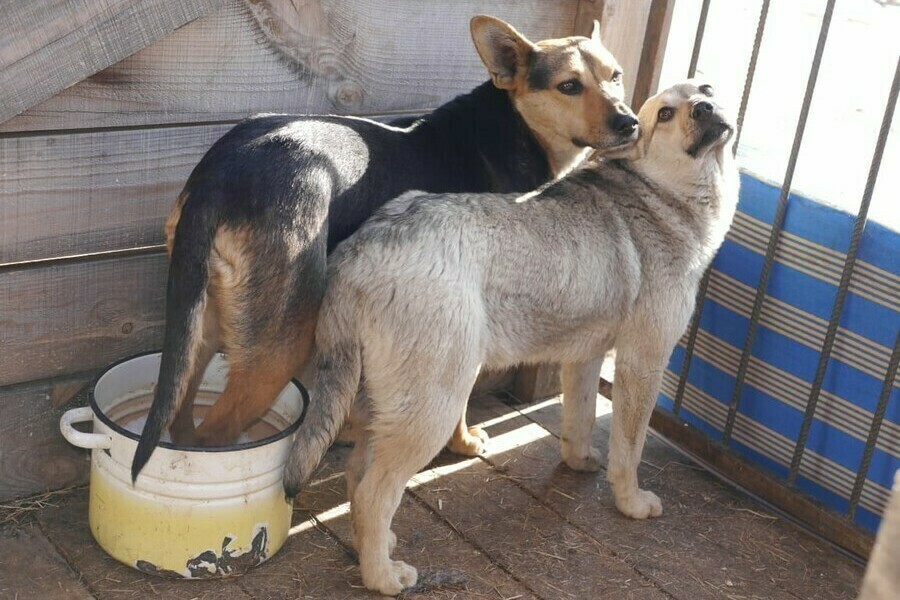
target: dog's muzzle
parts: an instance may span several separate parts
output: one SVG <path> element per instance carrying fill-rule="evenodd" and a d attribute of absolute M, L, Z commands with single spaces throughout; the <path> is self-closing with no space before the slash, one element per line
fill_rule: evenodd
<path fill-rule="evenodd" d="M 734 132 L 734 126 L 721 110 L 709 101 L 702 100 L 695 103 L 691 108 L 690 116 L 694 122 L 695 140 L 686 151 L 690 155 L 695 158 L 709 148 L 726 143 Z"/>
<path fill-rule="evenodd" d="M 610 129 L 619 135 L 628 138 L 637 132 L 638 126 L 638 118 L 629 112 L 627 113 L 618 113 L 610 119 L 609 124 Z"/>
<path fill-rule="evenodd" d="M 618 151 L 636 142 L 639 130 L 639 121 L 632 111 L 622 102 L 618 102 L 614 105 L 615 113 L 606 120 L 604 129 L 606 131 L 593 141 L 589 141 L 579 137 L 571 138 L 574 145 L 584 148 L 589 147 L 599 151 Z"/>

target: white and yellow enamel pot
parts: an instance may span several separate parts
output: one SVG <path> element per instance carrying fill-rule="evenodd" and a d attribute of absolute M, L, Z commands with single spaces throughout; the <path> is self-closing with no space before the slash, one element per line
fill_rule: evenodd
<path fill-rule="evenodd" d="M 153 352 L 133 357 L 114 364 L 101 374 L 93 385 L 89 406 L 67 411 L 60 420 L 61 434 L 75 446 L 91 449 L 89 520 L 91 531 L 98 544 L 114 558 L 144 572 L 167 577 L 204 578 L 239 574 L 273 556 L 287 540 L 293 506 L 284 497 L 282 473 L 295 432 L 305 416 L 309 396 L 303 386 L 294 380 L 283 390 L 267 413 L 235 445 L 216 447 L 188 447 L 162 441 L 133 485 L 129 471 L 142 425 L 148 411 L 160 366 L 161 353 Z M 207 367 L 195 404 L 195 419 L 199 420 L 226 386 L 228 367 L 224 356 L 218 354 Z M 87 434 L 72 427 L 74 423 L 92 421 L 93 431 Z"/>

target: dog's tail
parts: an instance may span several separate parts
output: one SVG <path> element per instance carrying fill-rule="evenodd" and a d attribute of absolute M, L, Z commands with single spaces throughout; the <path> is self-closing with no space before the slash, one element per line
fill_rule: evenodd
<path fill-rule="evenodd" d="M 188 192 L 183 192 L 167 225 L 171 256 L 166 295 L 165 328 L 160 371 L 153 401 L 132 462 L 131 474 L 134 481 L 153 453 L 167 424 L 185 399 L 191 377 L 195 369 L 203 369 L 207 365 L 194 365 L 198 348 L 203 340 L 203 318 L 206 307 L 206 292 L 209 281 L 209 258 L 217 224 L 208 211 L 184 209 Z"/>
<path fill-rule="evenodd" d="M 315 470 L 328 449 L 336 438 L 348 414 L 359 387 L 362 367 L 362 350 L 353 315 L 347 310 L 346 297 L 336 302 L 330 300 L 343 294 L 330 292 L 339 286 L 332 282 L 321 310 L 316 332 L 315 381 L 310 394 L 310 407 L 306 420 L 297 433 L 286 465 L 284 477 L 284 489 L 288 498 L 295 497 Z"/>

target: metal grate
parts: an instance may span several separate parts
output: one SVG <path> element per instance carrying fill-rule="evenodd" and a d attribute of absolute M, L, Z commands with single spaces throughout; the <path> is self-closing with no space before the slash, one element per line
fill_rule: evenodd
<path fill-rule="evenodd" d="M 900 91 L 900 59 L 898 59 L 859 210 L 855 220 L 823 343 L 819 352 L 814 376 L 785 479 L 777 484 L 800 495 L 796 488 L 798 475 L 815 415 L 845 304 L 847 293 L 853 279 L 860 243 L 867 224 L 868 213 Z M 735 374 L 734 384 L 722 433 L 722 439 L 715 452 L 727 453 L 734 429 L 763 308 L 767 298 L 767 288 L 783 228 L 795 170 L 830 28 L 836 0 L 828 0 L 824 12 L 799 116 L 765 251 L 762 267 L 751 308 L 748 328 Z M 852 522 L 857 510 L 900 361 L 900 332 L 898 332 L 884 376 L 880 393 L 850 496 L 848 510 L 842 518 L 847 522 Z M 685 347 L 672 402 L 672 413 L 677 417 L 682 409 L 700 324 L 704 301 L 709 288 L 710 274 L 708 269 L 700 283 L 696 308 L 685 338 Z M 771 0 L 763 0 L 741 100 L 734 146 L 736 152 L 739 143 L 760 50 L 764 38 Z M 702 46 L 711 0 L 704 0 L 701 6 L 688 72 L 689 77 L 695 76 Z M 677 428 L 670 423 L 665 430 L 677 433 Z"/>

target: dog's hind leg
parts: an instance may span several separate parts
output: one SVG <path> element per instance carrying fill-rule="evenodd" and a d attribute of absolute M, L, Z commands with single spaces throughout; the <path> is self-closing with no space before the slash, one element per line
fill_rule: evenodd
<path fill-rule="evenodd" d="M 312 241 L 291 238 L 272 240 L 251 228 L 235 229 L 219 228 L 211 261 L 210 295 L 216 306 L 223 350 L 228 354 L 229 376 L 225 389 L 196 431 L 196 442 L 201 445 L 221 445 L 234 443 L 246 428 L 265 413 L 276 397 L 307 361 L 312 349 L 318 310 L 325 288 L 325 246 L 324 233 Z"/>
<path fill-rule="evenodd" d="M 366 424 L 355 418 L 355 420 L 351 420 L 352 426 L 356 433 L 353 443 L 353 448 L 345 464 L 345 475 L 348 500 L 352 501 L 355 490 L 363 476 L 371 460 L 370 443 L 370 437 Z M 351 410 L 351 419 L 355 416 Z"/>
<path fill-rule="evenodd" d="M 358 550 L 362 579 L 367 588 L 389 595 L 397 595 L 406 587 L 414 585 L 417 579 L 417 569 L 401 561 L 390 560 L 391 543 L 395 538 L 390 529 L 391 522 L 400 502 L 407 480 L 428 462 L 432 454 L 440 450 L 440 444 L 435 448 L 422 447 L 428 440 L 399 431 L 392 435 L 378 436 L 372 440 L 372 461 L 356 488 L 351 505 L 354 545 Z"/>
<path fill-rule="evenodd" d="M 354 492 L 351 508 L 363 582 L 367 588 L 389 595 L 395 595 L 416 582 L 417 572 L 411 565 L 390 559 L 390 547 L 394 537 L 389 527 L 400 502 L 407 481 L 440 451 L 444 440 L 448 439 L 477 376 L 477 364 L 471 369 L 431 369 L 419 363 L 417 373 L 402 381 L 386 377 L 377 382 L 369 381 L 372 420 L 369 429 L 371 438 L 369 443 L 370 461 Z M 372 371 L 379 371 L 374 365 Z"/>
<path fill-rule="evenodd" d="M 578 471 L 597 472 L 601 467 L 601 456 L 599 451 L 591 446 L 591 434 L 596 416 L 596 398 L 604 352 L 598 359 L 584 363 L 565 363 L 562 369 L 563 395 L 561 450 L 562 458 L 569 467 Z"/>
<path fill-rule="evenodd" d="M 649 349 L 646 344 L 639 348 L 619 347 L 617 351 L 615 384 L 613 388 L 613 414 L 607 477 L 612 486 L 617 508 L 627 516 L 638 519 L 662 515 L 661 500 L 653 493 L 638 487 L 637 472 L 647 432 L 650 416 L 660 389 L 662 377 L 668 354 L 660 349 Z"/>
<path fill-rule="evenodd" d="M 245 429 L 266 412 L 274 400 L 306 362 L 311 350 L 315 323 L 310 321 L 301 328 L 305 331 L 297 340 L 299 344 L 283 343 L 273 348 L 264 346 L 254 348 L 252 355 L 229 355 L 230 366 L 228 380 L 225 389 L 196 431 L 196 440 L 199 445 L 222 445 L 234 443 Z"/>
<path fill-rule="evenodd" d="M 364 424 L 354 423 L 353 428 L 357 428 L 358 434 L 354 442 L 354 446 L 345 465 L 345 475 L 348 499 L 351 503 L 350 517 L 351 533 L 351 542 L 354 548 L 359 551 L 359 538 L 356 525 L 356 511 L 354 510 L 357 506 L 353 501 L 354 495 L 359 484 L 366 472 L 371 461 L 371 438 Z M 388 554 L 392 553 L 396 544 L 397 538 L 393 531 L 389 529 L 388 536 Z"/>
<path fill-rule="evenodd" d="M 187 445 L 192 445 L 196 443 L 196 432 L 194 420 L 194 402 L 206 368 L 215 353 L 219 348 L 220 342 L 218 316 L 212 303 L 207 302 L 203 317 L 203 339 L 191 364 L 192 370 L 184 399 L 169 428 L 172 439 L 176 444 Z"/>

